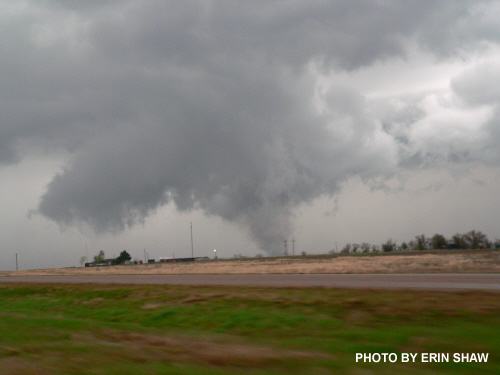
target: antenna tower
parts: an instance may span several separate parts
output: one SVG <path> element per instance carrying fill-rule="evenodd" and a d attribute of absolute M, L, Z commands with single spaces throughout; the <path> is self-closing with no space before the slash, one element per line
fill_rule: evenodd
<path fill-rule="evenodd" d="M 192 221 L 190 222 L 191 232 L 191 246 L 192 254 L 192 258 L 194 258 L 194 249 L 193 238 L 193 234 Z"/>

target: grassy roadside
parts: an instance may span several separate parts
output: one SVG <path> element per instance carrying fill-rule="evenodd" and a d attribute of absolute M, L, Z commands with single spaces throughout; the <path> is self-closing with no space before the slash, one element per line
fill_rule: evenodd
<path fill-rule="evenodd" d="M 498 293 L 478 292 L 373 291 L 330 289 L 298 289 L 165 286 L 57 285 L 10 284 L 0 286 L 0 374 L 288 374 L 500 374 L 500 300 Z M 488 363 L 355 363 L 356 352 L 370 353 L 403 352 L 489 353 Z"/>
<path fill-rule="evenodd" d="M 14 271 L 1 271 L 0 276 L 59 275 L 130 274 L 261 274 L 276 273 L 293 274 L 300 273 L 304 274 L 315 273 L 408 273 L 500 273 L 500 250 L 440 250 L 438 251 L 398 252 L 390 253 L 325 254 L 300 256 L 248 258 L 236 259 L 225 259 L 196 262 L 162 263 L 137 265 L 122 265 L 107 267 L 80 267 L 24 270 Z"/>

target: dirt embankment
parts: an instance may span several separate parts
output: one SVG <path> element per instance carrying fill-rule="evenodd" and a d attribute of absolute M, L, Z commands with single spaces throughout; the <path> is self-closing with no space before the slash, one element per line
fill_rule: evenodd
<path fill-rule="evenodd" d="M 268 258 L 249 260 L 228 260 L 176 263 L 81 268 L 71 268 L 7 271 L 0 272 L 1 276 L 42 275 L 81 275 L 104 274 L 254 274 L 277 273 L 388 273 L 500 273 L 500 251 L 464 251 L 458 252 L 444 251 L 435 253 L 412 253 L 386 254 L 362 256 L 300 257 Z"/>

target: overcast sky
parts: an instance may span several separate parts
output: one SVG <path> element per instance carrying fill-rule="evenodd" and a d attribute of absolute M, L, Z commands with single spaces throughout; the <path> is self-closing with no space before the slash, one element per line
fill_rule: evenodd
<path fill-rule="evenodd" d="M 324 253 L 352 242 L 410 241 L 415 235 L 441 233 L 448 237 L 474 229 L 483 231 L 492 240 L 500 236 L 500 1 L 413 0 L 201 1 L 0 0 L 0 270 L 15 269 L 16 252 L 20 268 L 75 266 L 83 255 L 93 256 L 101 249 L 110 257 L 125 249 L 136 259 L 166 256 L 186 257 L 191 255 L 190 221 L 193 225 L 194 256 L 223 256 L 283 253 L 283 240 L 295 241 L 296 252 Z"/>

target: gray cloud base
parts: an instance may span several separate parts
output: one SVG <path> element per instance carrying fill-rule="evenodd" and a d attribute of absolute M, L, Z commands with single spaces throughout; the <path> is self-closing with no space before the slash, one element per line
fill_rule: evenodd
<path fill-rule="evenodd" d="M 142 222 L 162 205 L 172 202 L 183 212 L 196 208 L 246 227 L 260 248 L 272 253 L 282 250 L 282 240 L 292 231 L 290 220 L 294 207 L 324 195 L 336 195 L 342 183 L 356 174 L 366 179 L 392 176 L 400 168 L 414 168 L 436 163 L 498 162 L 498 90 L 480 91 L 487 84 L 482 69 L 493 79 L 498 78 L 499 64 L 481 66 L 454 79 L 452 89 L 462 101 L 453 108 L 487 106 L 488 112 L 470 137 L 471 131 L 435 133 L 442 123 L 430 115 L 434 107 L 429 97 L 392 98 L 374 103 L 345 83 L 335 82 L 326 90 L 318 90 L 320 77 L 338 71 L 355 72 L 387 59 L 404 58 L 412 46 L 431 51 L 439 59 L 448 59 L 499 41 L 500 30 L 490 18 L 500 7 L 491 1 L 397 1 L 375 2 L 358 1 L 256 2 L 236 1 L 56 2 L 33 2 L 23 9 L 11 3 L 3 23 L 2 60 L 4 71 L 0 101 L 3 119 L 0 129 L 0 162 L 13 163 L 23 158 L 18 145 L 22 142 L 69 150 L 73 155 L 65 168 L 52 180 L 40 201 L 39 213 L 63 225 L 87 224 L 99 233 L 119 232 Z"/>

